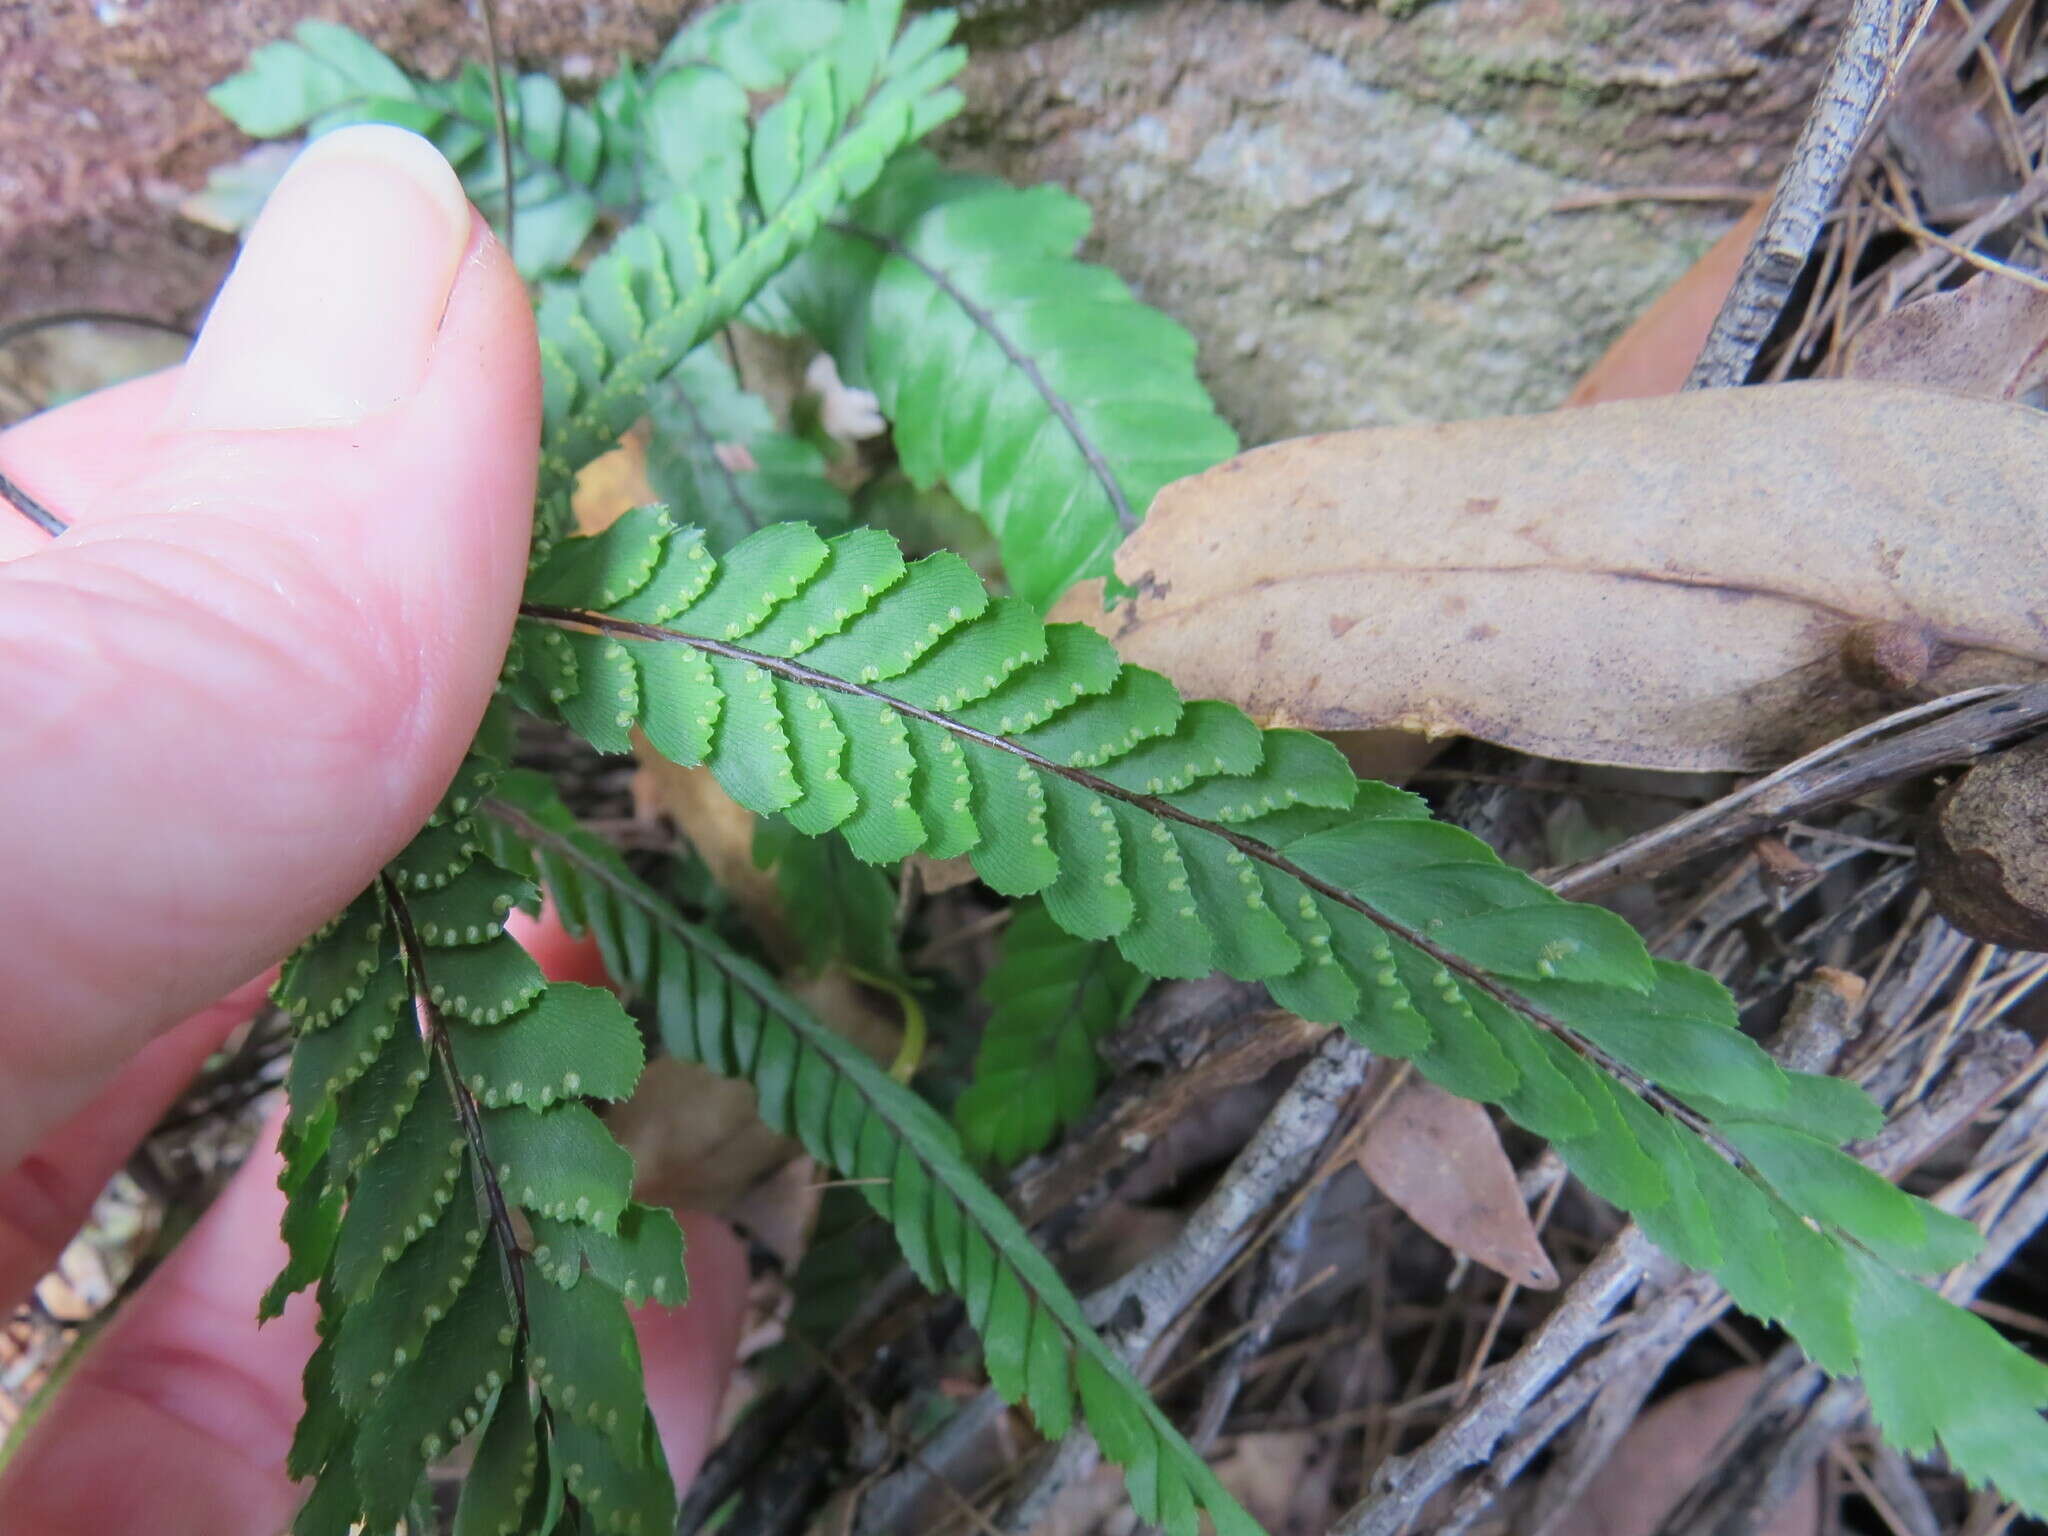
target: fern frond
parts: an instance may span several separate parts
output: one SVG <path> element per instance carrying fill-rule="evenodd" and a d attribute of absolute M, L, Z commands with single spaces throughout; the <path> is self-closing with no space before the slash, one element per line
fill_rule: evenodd
<path fill-rule="evenodd" d="M 244 70 L 215 87 L 208 99 L 244 132 L 260 139 L 304 132 L 312 137 L 352 123 L 375 122 L 405 127 L 430 138 L 457 170 L 471 199 L 486 210 L 503 209 L 506 194 L 488 75 L 474 64 L 451 82 L 416 79 L 349 27 L 307 19 L 286 39 L 257 48 Z M 569 101 L 552 77 L 531 73 L 508 83 L 506 109 L 512 142 L 518 266 L 529 279 L 565 268 L 588 238 L 602 209 L 636 202 L 643 182 L 643 137 L 657 153 L 661 144 L 680 139 L 690 123 L 675 123 L 661 135 L 642 127 L 641 83 L 629 65 L 604 85 L 588 106 Z"/>
<path fill-rule="evenodd" d="M 779 90 L 804 63 L 838 39 L 845 8 L 835 0 L 726 0 L 692 15 L 665 47 L 654 69 L 659 73 L 693 64 L 709 64 L 734 79 L 748 92 L 759 94 Z"/>
<path fill-rule="evenodd" d="M 1073 259 L 1091 224 L 1087 205 L 1056 187 L 1015 188 L 993 178 L 946 171 L 929 154 L 912 150 L 893 161 L 871 192 L 824 231 L 769 295 L 834 354 L 845 377 L 874 391 L 892 424 L 903 469 L 920 488 L 942 481 L 998 534 L 1011 589 L 1043 610 L 1078 579 L 1110 573 L 1110 556 L 1164 484 L 1228 458 L 1238 445 L 1195 374 L 1195 342 L 1178 324 L 1136 300 L 1114 272 Z"/>
<path fill-rule="evenodd" d="M 955 1104 L 954 1121 L 969 1152 L 1007 1164 L 1044 1148 L 1060 1130 L 1077 1122 L 1093 1103 L 1101 1070 L 1095 1046 L 1127 1016 L 1150 981 L 1106 941 L 1077 940 L 1055 924 L 1041 901 L 1026 900 L 1015 905 L 1002 938 L 1000 957 L 983 984 L 983 995 L 992 1008 L 973 1067 L 972 1079 Z"/>
<path fill-rule="evenodd" d="M 778 521 L 800 521 L 837 533 L 851 521 L 848 497 L 826 475 L 825 456 L 809 443 L 779 430 L 767 403 L 743 389 L 714 343 L 692 353 L 655 388 L 647 403 L 651 429 L 647 454 L 647 475 L 653 490 L 678 518 L 704 528 L 714 553 L 722 552 L 746 536 Z"/>
<path fill-rule="evenodd" d="M 910 983 L 893 931 L 898 894 L 886 872 L 856 859 L 842 838 L 807 838 L 781 817 L 766 817 L 756 822 L 752 853 L 755 866 L 773 869 L 783 910 L 811 968 L 819 971 L 836 960 L 892 986 Z"/>
<path fill-rule="evenodd" d="M 489 1420 L 456 1528 L 497 1534 L 523 1530 L 543 1471 L 591 1514 L 590 1530 L 659 1531 L 673 1518 L 674 1497 L 648 1415 L 625 1304 L 685 1298 L 681 1234 L 671 1216 L 630 1203 L 631 1161 L 581 1100 L 625 1097 L 642 1071 L 639 1032 L 609 992 L 565 984 L 549 987 L 503 927 L 512 908 L 536 899 L 530 883 L 489 859 L 472 811 L 497 772 L 489 756 L 473 754 L 433 820 L 372 887 L 285 964 L 275 994 L 299 1023 L 284 1136 L 288 1263 L 263 1303 L 273 1316 L 289 1294 L 317 1282 L 323 1343 L 306 1370 L 306 1407 L 290 1469 L 315 1485 L 293 1529 L 305 1536 L 342 1536 L 358 1523 L 389 1530 L 408 1512 L 428 1465 Z M 535 1233 L 535 1252 L 524 1251 L 513 1213 Z"/>
<path fill-rule="evenodd" d="M 707 162 L 698 181 L 661 199 L 576 281 L 543 302 L 540 320 L 545 409 L 540 489 L 543 541 L 565 525 L 566 494 L 576 471 L 610 446 L 643 409 L 652 385 L 729 319 L 807 242 L 836 206 L 871 186 L 887 158 L 959 109 L 959 97 L 946 86 L 964 58 L 946 45 L 953 23 L 949 13 L 929 12 L 897 30 L 902 0 L 847 0 L 837 36 L 791 77 L 785 95 L 750 127 L 742 156 Z"/>
<path fill-rule="evenodd" d="M 892 1226 L 907 1261 L 928 1287 L 959 1293 L 984 1344 L 991 1381 L 1008 1400 L 1027 1404 L 1047 1435 L 1062 1435 L 1074 1419 L 1076 1401 L 1107 1453 L 1124 1466 L 1138 1513 L 1182 1536 L 1194 1536 L 1197 1510 L 1208 1512 L 1221 1536 L 1249 1536 L 1258 1529 L 1087 1323 L 1076 1300 L 1001 1200 L 972 1171 L 952 1131 L 927 1103 L 796 1003 L 764 971 L 676 913 L 630 874 L 613 852 L 581 830 L 542 777 L 515 773 L 501 783 L 491 819 L 501 830 L 494 851 L 510 864 L 529 860 L 572 930 L 595 935 L 612 974 L 653 1006 L 665 1046 L 674 1054 L 754 1084 L 762 1118 L 848 1177 Z"/>
<path fill-rule="evenodd" d="M 1299 732 L 1259 730 L 1228 705 L 1184 703 L 1163 677 L 1120 664 L 1106 641 L 1080 626 L 1043 626 L 1019 599 L 990 600 L 960 560 L 944 554 L 877 576 L 870 544 L 855 535 L 826 543 L 797 525 L 773 527 L 712 562 L 696 535 L 648 514 L 614 532 L 648 575 L 629 595 L 591 587 L 579 606 L 568 574 L 598 559 L 572 540 L 535 578 L 557 600 L 526 605 L 522 651 L 564 645 L 600 691 L 587 710 L 566 696 L 559 713 L 621 732 L 637 721 L 664 755 L 709 766 L 739 803 L 813 831 L 836 825 L 864 859 L 968 852 L 985 881 L 1008 896 L 1040 894 L 1053 921 L 1076 938 L 1113 941 L 1130 964 L 1155 977 L 1226 973 L 1265 983 L 1283 1008 L 1345 1029 L 1460 1095 L 1492 1102 L 1554 1144 L 1574 1172 L 1685 1263 L 1714 1272 L 1746 1310 L 1785 1324 L 1819 1362 L 1837 1373 L 1861 1369 L 1887 1346 L 1856 1329 L 1864 1256 L 1910 1274 L 1938 1272 L 1965 1257 L 1977 1239 L 1969 1226 L 1861 1171 L 1836 1143 L 1869 1129 L 1873 1109 L 1859 1094 L 1781 1069 L 1737 1028 L 1732 998 L 1703 973 L 1652 959 L 1628 925 L 1606 910 L 1565 902 L 1400 791 L 1357 780 L 1332 746 Z M 1967 1475 L 2024 1486 L 2021 1430 L 1944 1442 Z M 2008 1396 L 2000 1405 L 2033 1423 L 2034 1405 Z M 842 551 L 859 558 L 861 580 L 842 579 Z"/>

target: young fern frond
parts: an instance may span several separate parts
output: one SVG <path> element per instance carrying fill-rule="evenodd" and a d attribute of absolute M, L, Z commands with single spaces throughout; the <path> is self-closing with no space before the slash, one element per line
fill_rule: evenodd
<path fill-rule="evenodd" d="M 972 1079 L 954 1105 L 954 1119 L 965 1145 L 973 1154 L 1007 1164 L 1044 1148 L 1058 1132 L 1081 1119 L 1094 1100 L 1101 1069 L 1095 1046 L 1126 1018 L 1150 981 L 1107 941 L 1077 939 L 1056 925 L 1040 900 L 1018 901 L 1002 936 L 1000 957 L 981 989 L 992 1010 L 974 1063 Z"/>
<path fill-rule="evenodd" d="M 959 96 L 946 85 L 964 60 L 960 50 L 944 46 L 953 28 L 950 12 L 926 13 L 897 30 L 902 0 L 848 0 L 838 36 L 793 76 L 784 95 L 747 132 L 742 153 L 706 162 L 696 182 L 662 197 L 575 281 L 551 293 L 541 306 L 540 327 L 545 410 L 539 491 L 541 548 L 567 528 L 567 497 L 575 472 L 610 446 L 644 409 L 650 387 L 738 311 L 803 245 L 838 204 L 867 190 L 889 157 L 958 110 Z"/>
<path fill-rule="evenodd" d="M 893 161 L 871 192 L 827 228 L 762 301 L 782 308 L 834 354 L 849 381 L 872 389 L 891 422 L 903 469 L 920 488 L 942 481 L 998 534 L 1010 588 L 1043 610 L 1078 579 L 1110 573 L 1110 557 L 1164 484 L 1216 464 L 1237 450 L 1236 436 L 1216 412 L 1195 372 L 1195 342 L 1179 324 L 1137 301 L 1113 271 L 1072 259 L 1091 223 L 1087 204 L 1055 187 L 1016 188 L 992 178 L 947 171 L 929 154 L 912 150 Z"/>
<path fill-rule="evenodd" d="M 1686 1263 L 1712 1271 L 1746 1310 L 1782 1323 L 1831 1372 L 1864 1370 L 1889 1347 L 1872 1274 L 1941 1272 L 1971 1253 L 1975 1230 L 1865 1171 L 1837 1145 L 1881 1123 L 1867 1096 L 1840 1080 L 1786 1072 L 1737 1029 L 1732 998 L 1707 975 L 1653 958 L 1618 916 L 1560 899 L 1402 792 L 1356 779 L 1333 747 L 1301 732 L 1260 730 L 1229 705 L 1183 701 L 1163 677 L 1123 664 L 1093 630 L 1042 623 L 1021 599 L 992 599 L 961 560 L 942 553 L 907 567 L 888 538 L 866 529 L 826 542 L 800 524 L 777 525 L 713 560 L 699 535 L 643 508 L 595 539 L 568 540 L 532 577 L 509 685 L 528 706 L 552 711 L 604 751 L 624 750 L 632 726 L 675 762 L 707 765 L 740 804 L 814 833 L 837 827 L 863 859 L 969 854 L 984 881 L 1012 898 L 1036 893 L 1068 934 L 1113 942 L 1132 965 L 1155 977 L 1227 974 L 1264 982 L 1281 1005 L 1415 1065 L 1450 1092 L 1490 1102 L 1554 1144 L 1574 1172 Z M 1963 1472 L 2016 1492 L 2037 1479 L 2048 1373 L 1961 1313 L 1950 1327 L 1983 1356 L 2005 1359 L 2002 1431 L 1972 1430 L 1942 1442 Z M 1878 1372 L 1872 1393 L 1881 1423 L 1922 1423 L 1911 1380 Z"/>
<path fill-rule="evenodd" d="M 571 930 L 595 935 L 612 975 L 650 1004 L 669 1052 L 754 1084 L 763 1120 L 845 1175 L 892 1226 L 907 1262 L 929 1288 L 959 1294 L 983 1343 L 990 1380 L 1009 1401 L 1025 1403 L 1048 1436 L 1064 1434 L 1079 1410 L 1107 1454 L 1123 1466 L 1138 1514 L 1180 1536 L 1195 1536 L 1198 1511 L 1209 1514 L 1220 1536 L 1249 1536 L 1259 1530 L 1086 1321 L 1079 1304 L 998 1196 L 973 1172 L 953 1132 L 927 1103 L 797 1003 L 766 972 L 689 922 L 630 874 L 614 853 L 581 829 L 543 778 L 508 774 L 489 809 L 499 857 L 541 878 Z"/>
<path fill-rule="evenodd" d="M 626 1303 L 685 1300 L 681 1233 L 670 1213 L 630 1201 L 631 1161 L 582 1101 L 625 1098 L 640 1075 L 644 1051 L 635 1025 L 605 990 L 548 983 L 502 928 L 514 905 L 533 901 L 531 884 L 488 859 L 473 811 L 497 773 L 491 758 L 473 754 L 434 820 L 351 907 L 286 962 L 275 995 L 297 1023 L 284 1142 L 288 1265 L 263 1302 L 273 1316 L 291 1293 L 317 1283 L 322 1341 L 305 1373 L 306 1409 L 289 1468 L 314 1486 L 293 1530 L 300 1536 L 344 1536 L 356 1525 L 387 1532 L 407 1513 L 430 1463 L 483 1426 L 456 1529 L 499 1536 L 541 1528 L 537 1511 L 567 1501 L 577 1521 L 554 1529 L 658 1533 L 672 1522 L 675 1498 L 647 1408 Z"/>
<path fill-rule="evenodd" d="M 315 136 L 352 123 L 375 122 L 405 127 L 430 138 L 458 172 L 472 200 L 487 212 L 504 209 L 505 189 L 488 74 L 474 63 L 452 82 L 415 79 L 350 28 L 316 20 L 301 22 L 291 37 L 257 49 L 244 70 L 213 89 L 208 98 L 246 134 L 263 139 L 303 132 Z M 643 146 L 661 142 L 643 127 L 641 83 L 631 67 L 623 67 L 586 106 L 569 101 L 552 77 L 532 73 L 508 82 L 506 108 L 512 141 L 518 266 L 529 279 L 558 272 L 578 253 L 603 211 L 637 202 L 643 178 Z"/>

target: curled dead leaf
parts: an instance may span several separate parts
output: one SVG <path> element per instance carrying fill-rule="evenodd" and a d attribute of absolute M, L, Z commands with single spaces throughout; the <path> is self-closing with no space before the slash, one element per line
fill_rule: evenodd
<path fill-rule="evenodd" d="M 1370 1126 L 1356 1156 L 1361 1168 L 1388 1199 L 1445 1246 L 1529 1289 L 1555 1289 L 1560 1279 L 1536 1232 L 1492 1118 L 1480 1104 L 1454 1096 L 1418 1077 L 1403 1084 Z"/>
<path fill-rule="evenodd" d="M 1982 273 L 1956 289 L 1930 295 L 1878 317 L 1861 330 L 1849 349 L 1845 372 L 1850 378 L 1915 384 L 2036 405 L 2048 380 L 2048 292 L 1994 273 Z"/>
<path fill-rule="evenodd" d="M 1685 1388 L 1663 1399 L 1629 1429 L 1617 1448 L 1574 1506 L 1551 1526 L 1551 1536 L 1651 1536 L 1702 1473 L 1718 1441 L 1742 1413 L 1761 1380 L 1760 1369 L 1741 1369 Z M 1758 1536 L 1812 1536 L 1819 1524 L 1820 1502 L 1817 1476 L 1810 1472 L 1790 1497 L 1762 1526 Z"/>
<path fill-rule="evenodd" d="M 1898 386 L 1840 382 L 1715 391 L 1498 420 L 1334 433 L 1269 445 L 1167 487 L 1117 557 L 1117 573 L 1138 595 L 1095 621 L 1131 660 L 1166 671 L 1187 692 L 1232 700 L 1263 722 L 1330 731 L 1393 727 L 1429 735 L 1468 733 L 1538 756 L 1672 770 L 1744 770 L 1777 763 L 1901 702 L 1871 683 L 1864 626 L 1901 626 L 1923 636 L 1928 661 L 1910 692 L 1919 696 L 2048 675 L 2048 588 L 2038 554 L 2048 517 L 2048 417 L 2031 409 Z"/>

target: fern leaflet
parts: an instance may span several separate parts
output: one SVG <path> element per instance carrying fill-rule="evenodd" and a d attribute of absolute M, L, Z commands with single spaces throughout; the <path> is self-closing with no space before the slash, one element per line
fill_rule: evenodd
<path fill-rule="evenodd" d="M 1055 924 L 1041 901 L 1021 901 L 1013 908 L 999 957 L 982 990 L 992 1009 L 974 1065 L 972 1080 L 954 1105 L 954 1118 L 964 1143 L 972 1153 L 1007 1164 L 1044 1148 L 1060 1130 L 1079 1121 L 1093 1102 L 1100 1072 L 1095 1046 L 1127 1016 L 1150 981 L 1106 941 L 1077 940 Z"/>
<path fill-rule="evenodd" d="M 289 1262 L 263 1303 L 273 1316 L 291 1293 L 317 1283 L 323 1341 L 306 1369 L 306 1413 L 291 1451 L 290 1472 L 314 1483 L 293 1529 L 300 1536 L 391 1530 L 417 1501 L 429 1463 L 484 1428 L 456 1529 L 495 1535 L 546 1528 L 536 1512 L 549 1505 L 577 1510 L 577 1530 L 659 1532 L 673 1520 L 674 1495 L 646 1405 L 626 1303 L 685 1299 L 681 1233 L 670 1213 L 630 1202 L 631 1161 L 582 1102 L 629 1094 L 644 1060 L 638 1030 L 609 992 L 564 984 L 550 987 L 502 929 L 513 906 L 536 899 L 530 883 L 487 858 L 473 811 L 498 770 L 489 750 L 473 753 L 436 816 L 375 885 L 286 962 L 275 991 L 301 1032 L 289 1076 L 290 1107 L 283 1140 Z M 528 1254 L 517 1221 L 537 1237 Z"/>
<path fill-rule="evenodd" d="M 792 76 L 785 94 L 747 132 L 742 154 L 706 161 L 696 183 L 660 199 L 570 286 L 549 294 L 540 315 L 545 414 L 540 483 L 543 543 L 566 526 L 567 494 L 576 471 L 612 444 L 643 409 L 652 385 L 729 319 L 806 243 L 835 206 L 870 186 L 889 156 L 958 110 L 959 97 L 945 86 L 962 62 L 960 50 L 945 47 L 953 23 L 949 12 L 930 12 L 897 31 L 902 0 L 848 0 L 837 37 Z"/>
<path fill-rule="evenodd" d="M 292 37 L 257 48 L 245 69 L 213 89 L 208 98 L 245 133 L 263 139 L 304 131 L 312 137 L 356 122 L 379 122 L 404 127 L 428 137 L 458 171 L 472 200 L 486 210 L 505 206 L 503 166 L 495 147 L 495 120 L 488 75 L 474 63 L 452 82 L 416 80 L 351 28 L 309 19 L 299 24 Z M 569 101 L 552 77 L 532 73 L 508 83 L 506 108 L 512 141 L 518 266 L 529 279 L 565 268 L 592 232 L 603 208 L 628 205 L 641 195 L 643 140 L 658 151 L 664 137 L 643 126 L 641 81 L 628 66 L 606 83 L 588 107 Z M 667 137 L 680 138 L 682 125 L 673 126 Z"/>

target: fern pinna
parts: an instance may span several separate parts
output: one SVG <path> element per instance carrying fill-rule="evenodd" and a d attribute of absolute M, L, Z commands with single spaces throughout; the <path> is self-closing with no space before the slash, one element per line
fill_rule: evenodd
<path fill-rule="evenodd" d="M 524 82 L 513 91 L 519 208 L 567 195 L 578 245 L 602 208 L 639 207 L 639 221 L 540 297 L 545 423 L 533 567 L 497 710 L 442 809 L 378 882 L 289 962 L 278 995 L 299 1021 L 285 1141 L 290 1261 L 266 1305 L 312 1285 L 323 1317 L 291 1470 L 314 1480 L 299 1532 L 388 1531 L 419 1505 L 427 1464 L 479 1429 L 457 1531 L 662 1530 L 675 1504 L 642 1393 L 626 1305 L 683 1298 L 682 1236 L 670 1217 L 630 1201 L 630 1163 L 585 1103 L 629 1093 L 641 1066 L 640 1034 L 608 993 L 546 983 L 502 925 L 543 886 L 651 1014 L 662 1048 L 753 1083 L 765 1117 L 857 1183 L 927 1284 L 962 1295 L 996 1387 L 1056 1435 L 1078 1416 L 1126 1469 L 1138 1513 L 1178 1533 L 1256 1529 L 1108 1348 L 931 1107 L 806 1013 L 765 971 L 674 911 L 507 758 L 509 705 L 563 723 L 607 753 L 644 741 L 678 763 L 707 765 L 736 802 L 802 836 L 831 833 L 867 862 L 966 855 L 987 886 L 1022 903 L 979 1078 L 986 1095 L 1050 1050 L 1062 1097 L 1010 1121 L 966 1111 L 973 1153 L 1009 1158 L 1042 1144 L 1089 1093 L 1093 1042 L 1147 978 L 1227 972 L 1549 1137 L 1578 1176 L 1837 1373 L 1861 1372 L 1886 1431 L 2037 1509 L 2048 1508 L 2048 1372 L 1919 1282 L 1969 1253 L 1973 1230 L 1873 1176 L 1838 1149 L 1879 1122 L 1853 1086 L 1783 1071 L 1737 1030 L 1731 998 L 1704 974 L 1654 960 L 1620 918 L 1560 900 L 1403 792 L 1357 779 L 1329 744 L 1178 693 L 1087 629 L 1038 617 L 1066 583 L 1096 573 L 1158 485 L 1235 447 L 1195 381 L 1188 338 L 1072 254 L 1086 223 L 1072 199 L 948 174 L 905 147 L 957 108 L 947 16 L 901 20 L 893 0 L 746 0 L 693 20 L 645 79 L 625 75 L 585 110 Z M 707 449 L 767 433 L 771 419 L 702 345 L 736 317 L 817 339 L 891 414 L 906 472 L 947 486 L 998 531 L 1014 595 L 996 596 L 953 554 L 911 562 L 878 530 L 833 531 L 848 509 L 798 443 L 740 472 Z M 452 150 L 487 209 L 494 190 L 477 79 L 429 89 L 338 29 L 312 28 L 260 55 L 217 99 L 252 131 L 284 132 L 369 115 L 421 126 Z M 593 538 L 572 534 L 575 475 L 651 409 L 658 481 L 681 513 L 641 507 Z M 569 260 L 560 232 L 537 256 L 549 270 Z"/>

